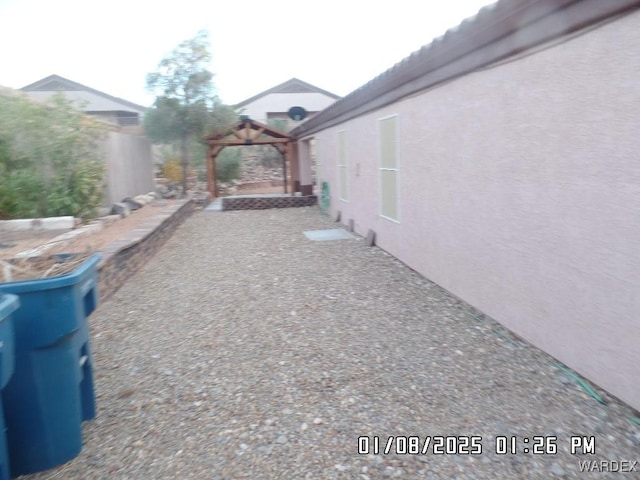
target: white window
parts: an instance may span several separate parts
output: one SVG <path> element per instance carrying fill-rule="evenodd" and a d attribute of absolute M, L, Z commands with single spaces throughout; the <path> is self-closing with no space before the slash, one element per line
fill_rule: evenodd
<path fill-rule="evenodd" d="M 380 215 L 385 218 L 398 222 L 399 220 L 399 194 L 398 181 L 399 167 L 397 150 L 398 126 L 398 115 L 393 115 L 379 120 L 379 170 L 380 174 L 379 178 L 380 192 Z"/>
<path fill-rule="evenodd" d="M 348 163 L 346 155 L 346 138 L 345 131 L 340 131 L 338 134 L 338 194 L 340 199 L 344 201 L 348 201 Z"/>

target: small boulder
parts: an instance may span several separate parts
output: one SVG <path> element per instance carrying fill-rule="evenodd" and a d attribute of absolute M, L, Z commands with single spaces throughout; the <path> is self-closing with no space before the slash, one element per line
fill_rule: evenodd
<path fill-rule="evenodd" d="M 97 210 L 97 216 L 100 217 L 102 217 L 111 214 L 111 212 L 112 208 L 108 207 L 99 207 Z"/>
<path fill-rule="evenodd" d="M 146 199 L 141 195 L 140 195 L 133 197 L 133 199 L 134 201 L 142 206 L 146 205 Z"/>
<path fill-rule="evenodd" d="M 143 205 L 150 204 L 153 199 L 154 198 L 147 196 L 149 195 L 139 195 L 135 197 L 134 196 L 134 201 Z"/>
<path fill-rule="evenodd" d="M 130 213 L 130 210 L 127 204 L 123 202 L 118 202 L 113 204 L 111 211 L 112 214 L 119 215 L 123 218 L 127 217 Z"/>
<path fill-rule="evenodd" d="M 170 191 L 167 192 L 167 193 L 163 195 L 163 198 L 168 199 L 170 199 L 178 197 L 178 192 L 174 190 Z"/>
<path fill-rule="evenodd" d="M 133 199 L 129 197 L 124 198 L 121 203 L 125 203 L 129 208 L 132 211 L 134 211 L 141 208 L 143 205 Z"/>

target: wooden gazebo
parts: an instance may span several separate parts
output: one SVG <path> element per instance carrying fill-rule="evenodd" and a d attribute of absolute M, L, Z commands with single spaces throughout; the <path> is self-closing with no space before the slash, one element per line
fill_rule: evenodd
<path fill-rule="evenodd" d="M 216 174 L 216 158 L 223 148 L 229 146 L 256 145 L 273 145 L 283 156 L 284 193 L 288 193 L 287 182 L 287 164 L 288 162 L 292 180 L 297 177 L 297 163 L 294 158 L 295 152 L 294 144 L 296 139 L 292 135 L 251 119 L 246 116 L 241 116 L 240 120 L 224 131 L 214 133 L 204 138 L 208 146 L 207 155 L 207 172 L 208 190 L 212 197 L 217 197 Z"/>

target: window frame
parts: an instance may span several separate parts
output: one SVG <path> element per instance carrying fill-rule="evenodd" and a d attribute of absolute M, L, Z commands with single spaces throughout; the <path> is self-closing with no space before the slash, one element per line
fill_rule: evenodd
<path fill-rule="evenodd" d="M 400 170 L 399 147 L 399 142 L 400 118 L 399 114 L 395 113 L 377 119 L 377 126 L 378 140 L 377 144 L 378 162 L 378 191 L 379 207 L 378 212 L 379 216 L 394 223 L 400 223 L 401 216 L 400 207 Z M 383 136 L 382 134 L 383 122 L 391 119 L 395 119 L 394 142 L 394 167 L 383 166 Z M 383 182 L 383 171 L 389 171 L 394 172 L 395 184 L 394 193 L 395 191 L 395 212 L 396 218 L 391 217 L 383 213 L 385 209 Z"/>
<path fill-rule="evenodd" d="M 338 199 L 344 202 L 349 202 L 349 165 L 347 151 L 347 145 L 346 130 L 342 129 L 337 132 L 337 179 L 338 189 L 337 193 Z M 344 193 L 346 194 L 343 198 L 343 185 L 344 187 Z M 343 178 L 343 169 L 344 170 L 344 180 Z"/>

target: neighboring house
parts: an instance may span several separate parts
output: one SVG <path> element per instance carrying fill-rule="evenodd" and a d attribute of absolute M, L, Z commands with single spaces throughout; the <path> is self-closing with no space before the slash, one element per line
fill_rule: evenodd
<path fill-rule="evenodd" d="M 43 101 L 60 92 L 87 114 L 112 126 L 102 146 L 106 169 L 106 180 L 105 203 L 110 204 L 135 195 L 146 193 L 154 189 L 154 165 L 150 141 L 143 134 L 141 123 L 145 107 L 119 98 L 56 75 L 51 75 L 20 89 L 32 98 Z"/>
<path fill-rule="evenodd" d="M 329 184 L 331 215 L 341 214 L 342 223 L 354 222 L 355 231 L 362 235 L 375 230 L 377 245 L 633 407 L 640 409 L 640 164 L 638 156 L 640 149 L 640 82 L 640 1 L 501 0 L 469 19 L 290 132 L 298 138 L 301 185 L 311 183 L 310 140 L 316 140 L 318 177 Z"/>
<path fill-rule="evenodd" d="M 56 93 L 61 92 L 70 100 L 78 103 L 87 114 L 97 117 L 111 124 L 122 126 L 132 126 L 141 125 L 143 116 L 146 108 L 142 106 L 108 94 L 57 75 L 51 75 L 24 87 L 20 89 L 37 99 L 47 99 Z"/>
<path fill-rule="evenodd" d="M 290 108 L 296 106 L 303 107 L 307 113 L 306 119 L 312 118 L 316 114 L 336 101 L 341 97 L 296 78 L 293 78 L 285 82 L 260 93 L 235 105 L 236 110 L 243 115 L 247 115 L 252 119 L 265 124 L 274 119 L 286 119 L 289 127 L 293 128 L 302 122 L 289 119 L 288 112 Z"/>

